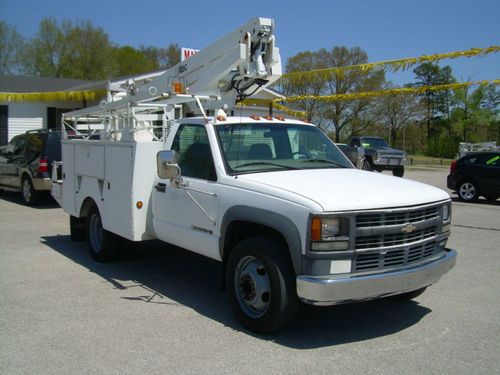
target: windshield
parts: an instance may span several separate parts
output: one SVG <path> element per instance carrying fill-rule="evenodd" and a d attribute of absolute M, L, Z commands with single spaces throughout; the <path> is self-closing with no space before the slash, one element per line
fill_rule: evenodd
<path fill-rule="evenodd" d="M 344 155 L 325 134 L 315 127 L 295 124 L 249 123 L 221 125 L 215 126 L 221 147 L 225 164 L 229 174 L 238 174 L 285 170 L 337 168 L 352 168 L 351 164 Z"/>
<path fill-rule="evenodd" d="M 380 138 L 365 138 L 365 137 L 361 139 L 361 143 L 362 147 L 363 147 L 384 148 L 389 147 L 385 140 Z"/>

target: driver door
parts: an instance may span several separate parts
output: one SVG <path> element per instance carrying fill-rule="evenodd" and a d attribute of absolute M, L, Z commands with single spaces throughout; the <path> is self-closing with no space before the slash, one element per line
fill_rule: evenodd
<path fill-rule="evenodd" d="M 165 179 L 159 179 L 153 193 L 155 215 L 154 219 L 156 235 L 161 240 L 202 254 L 215 259 L 219 259 L 219 234 L 217 228 L 221 228 L 218 222 L 219 198 L 219 188 L 210 145 L 205 127 L 201 125 L 182 124 L 179 128 L 174 139 L 172 147 L 178 154 L 178 162 L 183 180 L 182 186 L 178 187 L 169 180 Z"/>

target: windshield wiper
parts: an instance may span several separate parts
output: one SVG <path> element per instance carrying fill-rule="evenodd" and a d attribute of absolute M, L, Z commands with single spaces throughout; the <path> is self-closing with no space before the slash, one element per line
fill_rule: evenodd
<path fill-rule="evenodd" d="M 237 168 L 249 166 L 264 165 L 270 165 L 279 167 L 292 170 L 300 169 L 298 168 L 271 162 L 256 161 L 258 162 L 251 162 L 238 165 L 234 167 L 233 168 L 233 169 L 237 169 Z"/>
<path fill-rule="evenodd" d="M 326 159 L 309 159 L 305 160 L 302 160 L 302 162 L 314 162 L 331 164 L 344 168 L 346 168 L 346 166 L 334 161 Z"/>

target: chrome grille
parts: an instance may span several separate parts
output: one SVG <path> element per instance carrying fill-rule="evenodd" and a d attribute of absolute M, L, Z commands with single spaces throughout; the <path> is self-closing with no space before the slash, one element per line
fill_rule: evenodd
<path fill-rule="evenodd" d="M 361 253 L 356 255 L 354 259 L 353 270 L 356 272 L 377 270 L 385 268 L 395 267 L 399 266 L 410 265 L 432 257 L 433 257 L 443 250 L 433 242 L 428 242 L 430 243 L 421 244 L 405 248 L 396 249 L 385 253 L 379 252 Z"/>
<path fill-rule="evenodd" d="M 439 217 L 439 206 L 434 206 L 421 209 L 415 209 L 404 211 L 381 213 L 374 213 L 362 214 L 356 217 L 356 225 L 358 228 L 383 226 L 390 225 L 396 225 L 421 221 Z"/>
<path fill-rule="evenodd" d="M 385 211 L 362 212 L 355 216 L 355 235 L 353 243 L 355 248 L 352 268 L 352 272 L 365 272 L 381 270 L 388 268 L 400 268 L 435 256 L 443 249 L 438 243 L 442 236 L 440 235 L 442 222 L 441 217 L 441 204 L 404 208 Z"/>
<path fill-rule="evenodd" d="M 368 236 L 361 236 L 356 238 L 356 250 L 383 247 L 389 247 L 407 244 L 416 242 L 436 236 L 436 227 L 430 227 L 423 229 L 410 233 L 393 233 Z"/>

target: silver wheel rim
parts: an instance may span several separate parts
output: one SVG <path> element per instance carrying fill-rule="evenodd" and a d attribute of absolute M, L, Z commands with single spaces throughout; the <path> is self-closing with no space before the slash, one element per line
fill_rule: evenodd
<path fill-rule="evenodd" d="M 469 200 L 473 199 L 476 193 L 476 190 L 473 184 L 468 182 L 464 183 L 460 186 L 460 195 L 463 199 L 468 200 Z"/>
<path fill-rule="evenodd" d="M 368 162 L 364 161 L 366 162 L 363 162 L 362 166 L 362 170 L 370 171 L 370 168 Z"/>
<path fill-rule="evenodd" d="M 23 190 L 22 188 L 23 196 L 23 197 L 26 203 L 31 201 L 31 188 L 30 183 L 28 179 L 25 179 L 23 183 Z"/>
<path fill-rule="evenodd" d="M 103 235 L 103 230 L 101 221 L 100 217 L 96 214 L 92 214 L 90 219 L 89 232 L 89 238 L 92 249 L 95 253 L 99 253 L 102 249 Z"/>
<path fill-rule="evenodd" d="M 270 281 L 268 273 L 262 262 L 253 256 L 246 256 L 239 261 L 235 274 L 234 285 L 238 302 L 245 314 L 253 318 L 258 318 L 264 315 L 269 307 L 271 296 Z"/>

